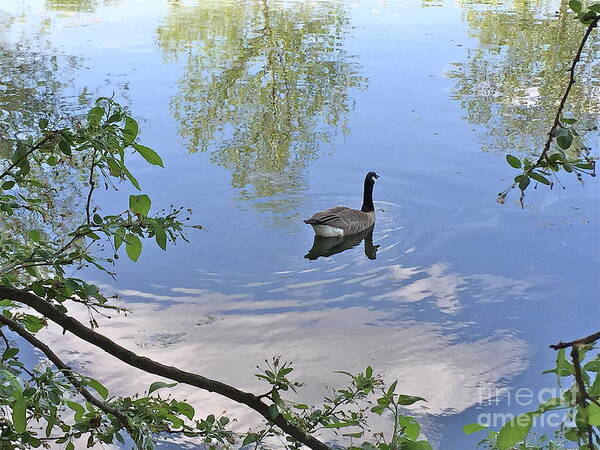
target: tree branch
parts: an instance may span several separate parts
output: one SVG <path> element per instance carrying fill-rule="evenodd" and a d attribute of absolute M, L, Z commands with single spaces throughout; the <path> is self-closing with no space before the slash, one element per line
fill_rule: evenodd
<path fill-rule="evenodd" d="M 590 344 L 600 339 L 600 331 L 597 332 L 583 338 L 578 339 L 570 342 L 559 342 L 558 344 L 550 345 L 551 349 L 557 350 L 575 346 L 579 345 L 583 345 Z"/>
<path fill-rule="evenodd" d="M 575 72 L 576 66 L 580 60 L 582 52 L 588 39 L 588 38 L 592 31 L 597 25 L 600 19 L 599 17 L 589 24 L 585 32 L 577 52 L 572 62 L 569 72 L 570 75 L 568 84 L 562 97 L 554 119 L 553 124 L 548 134 L 548 138 L 545 144 L 542 152 L 535 165 L 536 166 L 540 164 L 544 159 L 551 145 L 556 130 L 561 124 L 562 113 L 569 95 L 572 87 L 575 83 Z"/>
<path fill-rule="evenodd" d="M 583 409 L 587 408 L 587 398 L 590 396 L 587 392 L 583 378 L 579 357 L 579 345 L 573 345 L 571 352 L 571 356 L 573 363 L 574 371 L 574 375 L 578 389 L 578 393 L 576 396 L 576 403 Z M 593 444 L 593 430 L 592 426 L 588 424 L 587 426 L 588 442 L 587 446 L 592 450 L 596 447 Z"/>
<path fill-rule="evenodd" d="M 272 418 L 267 404 L 251 393 L 245 392 L 227 384 L 170 366 L 165 365 L 151 359 L 139 355 L 119 345 L 108 338 L 88 328 L 75 319 L 61 312 L 45 300 L 32 293 L 22 290 L 4 286 L 0 286 L 0 299 L 9 299 L 27 305 L 81 339 L 90 343 L 129 365 L 149 373 L 216 393 L 235 401 L 246 405 L 262 415 L 267 421 L 276 425 L 285 433 L 314 450 L 331 450 L 328 446 L 288 421 L 280 414 Z"/>
<path fill-rule="evenodd" d="M 36 150 L 40 148 L 54 137 L 56 133 L 52 132 L 46 136 L 39 142 L 31 147 L 20 159 L 13 163 L 6 169 L 0 175 L 0 179 L 7 175 L 11 170 L 17 166 L 32 153 Z"/>
<path fill-rule="evenodd" d="M 95 186 L 94 175 L 94 171 L 96 162 L 95 159 L 97 150 L 95 146 L 92 155 L 92 160 L 89 175 L 89 189 L 87 197 L 86 206 L 86 217 L 88 226 L 91 222 L 90 213 L 91 202 L 93 193 Z"/>
<path fill-rule="evenodd" d="M 67 379 L 85 399 L 106 413 L 114 416 L 123 427 L 132 435 L 133 433 L 133 428 L 126 416 L 116 409 L 99 400 L 85 388 L 79 380 L 73 375 L 73 371 L 44 343 L 30 333 L 17 322 L 0 314 L 0 323 L 9 327 L 12 331 L 16 333 L 35 347 L 42 351 L 46 356 L 63 374 Z"/>

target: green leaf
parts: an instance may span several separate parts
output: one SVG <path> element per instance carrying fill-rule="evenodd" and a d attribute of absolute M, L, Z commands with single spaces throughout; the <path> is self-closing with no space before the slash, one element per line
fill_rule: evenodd
<path fill-rule="evenodd" d="M 123 239 L 123 231 L 122 229 L 118 229 L 115 233 L 113 237 L 115 250 L 118 250 L 120 247 L 122 243 Z"/>
<path fill-rule="evenodd" d="M 497 443 L 499 450 L 505 450 L 510 448 L 522 441 L 526 437 L 530 430 L 533 422 L 532 418 L 532 414 L 528 413 L 526 414 L 522 414 L 505 424 L 500 430 L 498 434 Z"/>
<path fill-rule="evenodd" d="M 356 432 L 354 433 L 348 433 L 342 434 L 342 436 L 347 437 L 355 438 L 359 438 L 363 436 L 364 432 Z"/>
<path fill-rule="evenodd" d="M 401 405 L 410 405 L 418 401 L 425 401 L 427 400 L 421 397 L 405 395 L 399 395 L 398 398 L 397 403 Z"/>
<path fill-rule="evenodd" d="M 6 348 L 2 355 L 1 360 L 4 361 L 14 357 L 19 352 L 19 348 L 13 347 L 9 347 L 7 348 Z"/>
<path fill-rule="evenodd" d="M 476 423 L 472 423 L 464 426 L 463 427 L 463 432 L 468 435 L 472 434 L 474 433 L 488 428 L 487 426 Z"/>
<path fill-rule="evenodd" d="M 88 123 L 90 127 L 94 128 L 98 126 L 105 112 L 105 111 L 102 107 L 98 106 L 96 106 L 90 110 L 87 116 Z"/>
<path fill-rule="evenodd" d="M 178 417 L 170 413 L 166 415 L 166 416 L 173 425 L 174 428 L 180 428 L 184 424 L 183 420 Z"/>
<path fill-rule="evenodd" d="M 41 234 L 39 230 L 32 230 L 28 232 L 28 238 L 33 241 L 36 242 L 40 242 L 41 240 Z"/>
<path fill-rule="evenodd" d="M 7 181 L 2 184 L 2 189 L 4 190 L 8 190 L 12 188 L 15 184 L 15 182 L 13 181 Z"/>
<path fill-rule="evenodd" d="M 372 412 L 378 415 L 382 415 L 386 408 L 384 405 L 378 405 L 371 408 L 371 412 Z"/>
<path fill-rule="evenodd" d="M 589 10 L 591 11 L 587 11 L 581 18 L 580 16 L 580 21 L 585 24 L 589 24 L 593 22 L 596 18 L 596 14 L 593 10 Z"/>
<path fill-rule="evenodd" d="M 519 181 L 519 187 L 521 191 L 523 191 L 527 188 L 530 183 L 530 179 L 529 177 L 524 175 L 524 176 L 521 177 Z"/>
<path fill-rule="evenodd" d="M 160 227 L 155 227 L 155 239 L 157 243 L 157 244 L 161 249 L 166 250 L 167 237 L 166 233 L 164 229 Z"/>
<path fill-rule="evenodd" d="M 149 395 L 158 390 L 164 388 L 169 388 L 173 387 L 177 385 L 177 383 L 169 383 L 158 381 L 157 382 L 153 382 L 150 386 L 148 391 L 148 395 Z"/>
<path fill-rule="evenodd" d="M 589 6 L 589 10 L 594 11 L 592 12 L 600 13 L 600 3 L 596 3 Z"/>
<path fill-rule="evenodd" d="M 192 420 L 195 414 L 195 412 L 194 408 L 190 405 L 184 402 L 176 402 L 176 407 L 178 411 L 189 419 Z"/>
<path fill-rule="evenodd" d="M 517 158 L 512 155 L 506 155 L 506 159 L 509 165 L 513 167 L 514 168 L 521 168 L 521 161 Z"/>
<path fill-rule="evenodd" d="M 133 146 L 144 159 L 148 162 L 153 165 L 157 165 L 161 167 L 164 167 L 163 161 L 159 155 L 152 149 L 148 147 L 144 146 L 140 144 L 133 144 Z"/>
<path fill-rule="evenodd" d="M 549 180 L 542 175 L 536 172 L 531 172 L 529 176 L 533 179 L 541 183 L 546 185 L 550 185 L 551 184 Z"/>
<path fill-rule="evenodd" d="M 557 142 L 558 144 L 563 150 L 567 150 L 571 145 L 573 140 L 573 135 L 569 132 L 568 133 L 561 135 L 560 134 L 557 138 Z"/>
<path fill-rule="evenodd" d="M 142 249 L 142 243 L 136 235 L 132 234 L 128 234 L 125 239 L 126 243 L 126 252 L 130 259 L 135 262 L 137 261 L 141 253 Z"/>
<path fill-rule="evenodd" d="M 83 415 L 85 412 L 85 408 L 81 405 L 75 402 L 69 400 L 65 400 L 66 405 L 71 409 L 77 414 Z"/>
<path fill-rule="evenodd" d="M 39 330 L 43 328 L 45 324 L 44 320 L 35 316 L 26 314 L 28 315 L 24 315 L 23 319 L 22 320 L 25 324 L 25 328 L 29 331 L 33 333 L 37 333 Z"/>
<path fill-rule="evenodd" d="M 600 373 L 597 373 L 595 377 L 594 381 L 591 388 L 589 390 L 589 394 L 594 397 L 596 397 L 600 396 Z"/>
<path fill-rule="evenodd" d="M 63 154 L 68 155 L 66 156 L 71 156 L 72 152 L 71 151 L 71 147 L 69 143 L 64 139 L 61 139 L 58 144 L 59 148 Z"/>
<path fill-rule="evenodd" d="M 123 129 L 123 134 L 127 145 L 131 144 L 136 138 L 138 134 L 138 123 L 134 119 L 130 117 L 126 117 L 125 121 L 125 125 Z"/>
<path fill-rule="evenodd" d="M 138 181 L 137 180 L 131 173 L 123 163 L 120 167 L 123 172 L 132 184 L 136 189 L 141 190 L 141 188 Z"/>
<path fill-rule="evenodd" d="M 67 443 L 67 444 L 65 448 L 65 450 L 75 450 L 75 447 L 73 443 L 71 442 Z"/>
<path fill-rule="evenodd" d="M 588 414 L 588 421 L 589 425 L 596 426 L 600 426 L 600 406 L 596 405 L 595 403 L 591 403 L 587 406 Z"/>
<path fill-rule="evenodd" d="M 398 419 L 398 423 L 403 431 L 403 434 L 411 440 L 415 441 L 419 437 L 421 426 L 414 418 L 405 416 L 400 416 Z"/>
<path fill-rule="evenodd" d="M 577 428 L 568 428 L 564 435 L 565 435 L 565 438 L 573 442 L 578 442 L 580 438 L 579 435 Z"/>
<path fill-rule="evenodd" d="M 47 127 L 49 122 L 48 119 L 44 118 L 43 118 L 39 120 L 38 124 L 41 130 L 48 128 Z"/>
<path fill-rule="evenodd" d="M 26 160 L 28 149 L 27 150 L 27 145 L 26 143 L 22 141 L 18 141 L 16 147 L 15 151 L 12 156 L 11 158 L 11 162 L 15 164 L 18 164 Z"/>
<path fill-rule="evenodd" d="M 577 13 L 581 12 L 582 8 L 582 3 L 578 0 L 570 0 L 569 2 L 569 6 L 573 11 Z"/>
<path fill-rule="evenodd" d="M 277 405 L 273 404 L 274 405 L 270 405 L 268 410 L 270 418 L 273 419 L 274 419 L 279 415 L 279 411 Z"/>
<path fill-rule="evenodd" d="M 258 438 L 258 435 L 255 433 L 248 433 L 244 439 L 242 443 L 242 447 L 248 445 L 252 443 L 257 442 Z"/>
<path fill-rule="evenodd" d="M 546 401 L 539 405 L 537 412 L 538 412 L 542 413 L 546 411 L 555 409 L 564 408 L 564 406 L 563 401 L 559 398 L 557 396 Z"/>
<path fill-rule="evenodd" d="M 573 366 L 568 362 L 566 358 L 564 349 L 560 349 L 557 353 L 556 364 L 556 372 L 559 377 L 569 376 L 573 374 Z"/>
<path fill-rule="evenodd" d="M 432 448 L 430 444 L 426 441 L 415 441 L 417 442 L 409 441 L 403 441 L 402 446 L 402 450 L 432 450 Z"/>
<path fill-rule="evenodd" d="M 148 196 L 144 194 L 145 195 L 130 195 L 129 200 L 129 206 L 131 211 L 144 217 L 146 217 L 151 207 L 151 201 Z"/>
<path fill-rule="evenodd" d="M 107 399 L 109 393 L 107 388 L 98 381 L 94 379 L 88 379 L 86 385 L 94 389 L 103 399 Z"/>
<path fill-rule="evenodd" d="M 14 394 L 15 400 L 12 406 L 12 415 L 13 425 L 16 432 L 20 434 L 26 432 L 26 402 L 23 391 L 19 390 Z"/>
<path fill-rule="evenodd" d="M 600 372 L 600 360 L 597 359 L 595 360 L 590 361 L 584 365 L 584 369 L 587 371 Z"/>

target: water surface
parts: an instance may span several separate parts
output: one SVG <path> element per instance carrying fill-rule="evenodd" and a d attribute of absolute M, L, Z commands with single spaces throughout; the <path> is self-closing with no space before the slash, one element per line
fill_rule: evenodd
<path fill-rule="evenodd" d="M 3 6 L 1 97 L 3 114 L 24 130 L 45 112 L 59 108 L 76 113 L 98 95 L 112 95 L 129 106 L 142 125 L 142 140 L 162 153 L 165 170 L 134 162 L 135 172 L 156 208 L 177 204 L 191 208 L 193 221 L 205 227 L 165 253 L 149 244 L 137 264 L 120 258 L 115 281 L 88 273 L 133 310 L 131 315 L 100 320 L 101 331 L 124 345 L 159 360 L 258 392 L 263 389 L 253 378 L 255 365 L 277 354 L 295 362 L 305 401 L 318 402 L 326 386 L 345 381 L 334 370 L 358 371 L 371 364 L 386 380 L 398 379 L 401 391 L 429 399 L 413 409 L 422 419 L 426 436 L 441 449 L 470 449 L 481 436 L 463 436 L 462 425 L 476 421 L 478 414 L 529 410 L 501 391 L 554 386 L 554 378 L 540 374 L 555 360 L 548 344 L 592 333 L 600 325 L 598 300 L 600 248 L 598 186 L 593 179 L 584 187 L 568 176 L 561 179 L 567 189 L 529 189 L 524 211 L 514 194 L 504 206 L 494 200 L 514 174 L 504 161 L 504 153 L 535 153 L 541 146 L 581 31 L 566 15 L 566 5 L 550 2 L 336 1 L 78 1 L 30 0 Z M 371 244 L 379 246 L 374 259 L 365 255 L 365 242 L 328 258 L 305 259 L 313 243 L 312 230 L 300 220 L 336 203 L 359 207 L 364 174 L 372 169 L 381 176 L 375 187 L 377 218 Z M 155 377 L 142 375 L 51 329 L 45 336 L 63 357 L 100 379 L 119 393 L 143 391 Z M 596 37 L 582 59 L 582 82 L 576 85 L 570 107 L 587 131 L 595 126 L 600 112 Z M 257 421 L 257 416 L 225 400 L 182 387 L 173 392 L 194 402 L 201 414 L 225 410 L 245 424 Z M 117 193 L 99 193 L 106 212 L 126 207 L 126 186 Z M 583 134 L 585 145 L 598 145 L 594 131 Z"/>

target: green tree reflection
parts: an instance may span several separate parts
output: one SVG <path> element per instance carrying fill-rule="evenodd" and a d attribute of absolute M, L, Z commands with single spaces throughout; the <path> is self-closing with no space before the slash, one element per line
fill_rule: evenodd
<path fill-rule="evenodd" d="M 512 4 L 503 7 L 501 2 L 479 1 L 464 3 L 463 17 L 470 29 L 470 36 L 478 38 L 479 47 L 469 50 L 466 63 L 456 63 L 447 75 L 456 82 L 453 93 L 466 111 L 466 119 L 471 123 L 485 126 L 489 135 L 483 141 L 483 149 L 487 151 L 519 151 L 539 154 L 568 79 L 567 69 L 575 53 L 583 32 L 583 26 L 573 20 L 568 11 L 566 0 L 562 1 L 556 11 L 549 3 L 538 0 L 530 2 L 515 0 Z M 585 132 L 596 126 L 600 110 L 599 69 L 594 55 L 598 53 L 599 41 L 597 34 L 591 39 L 579 66 L 578 83 L 574 86 L 567 108 L 578 118 L 580 131 Z"/>
<path fill-rule="evenodd" d="M 360 75 L 358 62 L 343 49 L 350 27 L 346 6 L 341 2 L 314 2 L 302 1 L 289 3 L 261 0 L 246 2 L 203 1 L 192 7 L 185 7 L 177 1 L 170 2 L 170 12 L 158 30 L 158 40 L 165 58 L 172 61 L 182 59 L 186 60 L 186 70 L 179 83 L 179 91 L 171 103 L 172 112 L 179 124 L 179 132 L 191 152 L 211 152 L 211 162 L 231 170 L 233 187 L 242 188 L 242 198 L 252 198 L 294 192 L 302 188 L 304 170 L 308 162 L 319 155 L 319 144 L 330 142 L 338 132 L 347 132 L 347 117 L 353 106 L 350 88 L 366 88 L 366 79 Z M 281 202 L 266 205 L 270 209 L 281 207 Z"/>
<path fill-rule="evenodd" d="M 46 10 L 65 12 L 93 12 L 98 5 L 99 0 L 46 0 Z"/>
<path fill-rule="evenodd" d="M 8 38 L 8 32 L 15 23 L 22 20 L 21 16 L 8 15 L 0 15 L 0 29 L 5 32 L 0 34 L 0 153 L 6 158 L 13 151 L 12 147 L 16 138 L 31 134 L 33 130 L 38 130 L 39 119 L 47 119 L 55 126 L 70 126 L 80 113 L 82 105 L 65 94 L 64 89 L 71 81 L 73 74 L 79 63 L 77 58 L 61 55 L 44 37 L 44 24 L 38 29 L 29 29 L 27 35 L 18 35 L 18 40 L 14 42 Z M 32 227 L 40 229 L 47 227 L 58 228 L 70 226 L 75 214 L 79 214 L 81 210 L 78 206 L 82 201 L 83 169 L 76 158 L 71 158 L 70 170 L 56 168 L 48 166 L 32 168 L 48 187 L 32 188 L 32 192 L 46 203 L 48 214 L 43 225 L 38 215 L 32 214 L 25 210 L 16 211 L 12 217 L 4 216 L 0 224 L 0 241 L 7 236 L 17 236 L 27 232 Z M 84 92 L 77 99 L 87 104 L 87 96 Z M 56 195 L 55 191 L 60 191 L 62 195 Z"/>

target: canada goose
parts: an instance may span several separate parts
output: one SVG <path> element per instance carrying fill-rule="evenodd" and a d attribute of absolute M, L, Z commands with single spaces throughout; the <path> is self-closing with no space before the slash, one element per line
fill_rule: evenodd
<path fill-rule="evenodd" d="M 315 260 L 321 257 L 328 257 L 341 252 L 348 250 L 357 246 L 364 240 L 364 250 L 366 257 L 372 260 L 376 259 L 376 255 L 379 245 L 373 245 L 373 233 L 374 225 L 367 229 L 353 235 L 336 237 L 322 237 L 315 234 L 313 246 L 305 256 L 306 259 Z"/>
<path fill-rule="evenodd" d="M 365 178 L 364 185 L 363 202 L 361 210 L 357 210 L 342 206 L 338 206 L 322 211 L 316 213 L 304 222 L 312 226 L 317 236 L 328 237 L 333 237 L 356 234 L 372 226 L 375 220 L 375 213 L 372 198 L 372 192 L 375 181 L 379 176 L 374 172 L 369 172 Z"/>

